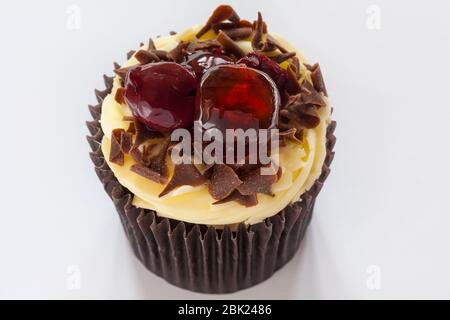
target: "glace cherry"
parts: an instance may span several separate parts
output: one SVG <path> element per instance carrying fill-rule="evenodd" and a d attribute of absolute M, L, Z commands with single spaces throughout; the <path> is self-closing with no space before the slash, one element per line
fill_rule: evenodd
<path fill-rule="evenodd" d="M 128 74 L 125 80 L 125 92 L 124 97 L 134 116 L 149 128 L 161 132 L 170 132 L 178 128 L 187 128 L 191 127 L 194 119 L 195 99 L 197 80 L 193 72 L 178 64 L 170 62 L 162 62 L 149 64 L 131 69 Z"/>
<path fill-rule="evenodd" d="M 186 61 L 181 64 L 194 71 L 194 72 L 199 80 L 207 70 L 217 65 L 234 63 L 232 59 L 222 54 L 202 51 L 196 51 L 186 57 Z"/>
<path fill-rule="evenodd" d="M 253 69 L 243 65 L 219 65 L 208 70 L 203 77 L 200 84 L 199 92 L 197 92 L 196 118 L 205 130 L 214 127 L 224 132 L 225 129 L 268 129 L 276 126 L 278 112 L 280 101 L 279 93 L 275 83 L 268 75 L 258 70 Z"/>

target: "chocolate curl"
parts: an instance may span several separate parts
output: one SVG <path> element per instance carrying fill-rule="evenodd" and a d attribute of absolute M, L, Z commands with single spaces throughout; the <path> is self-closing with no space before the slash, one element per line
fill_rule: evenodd
<path fill-rule="evenodd" d="M 135 58 L 139 61 L 140 64 L 147 64 L 152 62 L 156 62 L 160 61 L 160 58 L 155 54 L 151 51 L 144 50 L 140 50 L 135 54 Z"/>
<path fill-rule="evenodd" d="M 246 195 L 242 195 L 239 191 L 235 190 L 226 198 L 215 202 L 213 203 L 214 205 L 226 203 L 232 201 L 234 201 L 246 207 L 250 207 L 254 206 L 258 204 L 257 197 L 255 194 Z"/>
<path fill-rule="evenodd" d="M 152 38 L 149 38 L 147 50 L 149 51 L 152 50 L 156 50 L 156 47 Z"/>
<path fill-rule="evenodd" d="M 266 41 L 266 46 L 269 48 L 276 48 L 282 53 L 286 53 L 289 51 L 283 47 L 274 37 L 269 34 L 267 34 Z M 273 51 L 271 50 L 263 50 L 266 51 Z"/>
<path fill-rule="evenodd" d="M 242 58 L 245 54 L 245 52 L 228 36 L 222 31 L 219 31 L 219 33 L 216 39 L 217 41 L 221 43 L 225 50 L 232 54 L 237 58 Z"/>
<path fill-rule="evenodd" d="M 187 46 L 187 51 L 192 52 L 199 50 L 210 50 L 216 48 L 218 48 L 222 46 L 220 42 L 219 42 L 215 39 L 210 40 L 202 41 L 198 42 L 194 43 L 194 42 L 189 43 L 188 48 Z"/>
<path fill-rule="evenodd" d="M 171 143 L 171 142 L 170 138 L 168 138 L 161 144 L 163 145 L 158 145 L 159 149 L 157 153 L 152 157 L 149 159 L 149 163 L 148 167 L 153 170 L 161 174 L 161 176 L 167 178 L 168 171 L 166 163 L 166 159 L 167 151 Z"/>
<path fill-rule="evenodd" d="M 174 172 L 172 177 L 169 182 L 164 189 L 158 196 L 161 197 L 167 194 L 173 190 L 183 185 L 198 186 L 206 183 L 207 179 L 203 176 L 193 164 L 185 164 L 176 164 L 174 168 Z"/>
<path fill-rule="evenodd" d="M 295 69 L 290 65 L 289 65 L 286 71 L 287 71 L 287 75 L 286 88 L 287 92 L 291 95 L 294 95 L 299 93 L 301 89 L 301 86 L 297 78 L 297 75 Z"/>
<path fill-rule="evenodd" d="M 288 127 L 288 129 L 284 131 L 279 132 L 279 134 L 278 134 L 281 139 L 289 139 L 298 142 L 302 142 L 301 138 L 302 131 L 298 131 L 297 128 L 293 127 Z M 281 168 L 280 167 L 279 173 L 281 172 Z"/>
<path fill-rule="evenodd" d="M 121 144 L 121 140 L 122 134 L 125 131 L 122 129 L 114 129 L 112 132 L 111 137 L 111 141 L 110 154 L 109 161 L 118 165 L 122 166 L 124 163 L 124 154 L 122 150 Z"/>
<path fill-rule="evenodd" d="M 325 96 L 328 96 L 327 92 L 322 75 L 320 67 L 321 66 L 317 63 L 316 63 L 309 69 L 311 72 L 311 78 L 315 89 L 319 92 L 323 92 Z"/>
<path fill-rule="evenodd" d="M 227 5 L 219 5 L 214 11 L 206 23 L 204 27 L 202 27 L 200 31 L 196 34 L 196 38 L 200 38 L 202 36 L 211 29 L 214 25 L 222 22 L 228 20 L 233 23 L 238 25 L 240 21 L 240 17 L 238 15 L 231 6 Z"/>
<path fill-rule="evenodd" d="M 118 102 L 120 104 L 124 103 L 124 99 L 125 89 L 123 87 L 119 87 L 116 91 L 114 98 L 116 102 Z"/>
<path fill-rule="evenodd" d="M 179 63 L 182 59 L 187 48 L 190 42 L 180 41 L 178 45 L 173 49 L 167 53 L 167 57 L 175 62 Z"/>
<path fill-rule="evenodd" d="M 299 79 L 300 77 L 300 61 L 297 56 L 295 56 L 291 58 L 291 64 L 290 62 L 291 69 L 292 67 L 295 72 L 296 78 Z"/>
<path fill-rule="evenodd" d="M 222 30 L 223 32 L 232 39 L 234 40 L 238 40 L 248 38 L 252 33 L 252 28 L 246 27 L 239 27 L 241 28 L 223 29 Z"/>
<path fill-rule="evenodd" d="M 299 95 L 292 96 L 284 109 L 280 110 L 280 116 L 281 116 L 293 122 L 295 128 L 300 131 L 305 128 L 311 129 L 316 127 L 320 122 L 320 118 L 317 114 L 317 109 L 315 105 L 309 104 L 305 104 L 301 99 L 301 94 L 297 94 Z"/>
<path fill-rule="evenodd" d="M 276 173 L 269 175 L 264 175 L 261 173 L 262 167 L 252 171 L 247 174 L 240 179 L 244 182 L 236 188 L 243 195 L 250 195 L 254 194 L 261 193 L 273 196 L 272 187 L 271 189 L 272 184 L 276 182 L 278 178 Z"/>
<path fill-rule="evenodd" d="M 131 166 L 130 170 L 148 179 L 161 184 L 168 182 L 166 181 L 168 180 L 159 173 L 141 164 L 135 164 Z"/>
<path fill-rule="evenodd" d="M 276 56 L 271 57 L 272 60 L 280 64 L 285 61 L 294 57 L 297 54 L 294 52 L 290 52 L 286 53 L 282 53 Z"/>
<path fill-rule="evenodd" d="M 121 68 L 121 67 L 114 69 L 114 73 L 116 73 L 120 78 L 124 80 L 128 71 L 129 71 L 135 67 L 136 66 L 132 66 L 130 67 L 125 67 Z"/>
<path fill-rule="evenodd" d="M 251 43 L 254 50 L 257 51 L 262 50 L 264 46 L 263 39 L 262 40 L 263 34 L 263 21 L 262 16 L 260 12 L 258 12 L 258 18 L 255 25 L 255 32 L 252 39 Z"/>
<path fill-rule="evenodd" d="M 132 147 L 133 142 L 132 139 L 133 135 L 130 132 L 122 130 L 120 140 L 121 138 L 120 143 L 121 149 L 123 153 L 128 154 L 130 151 Z"/>
<path fill-rule="evenodd" d="M 319 107 L 323 107 L 327 105 L 323 98 L 311 83 L 305 80 L 301 87 L 301 93 L 302 91 L 301 99 L 303 103 L 307 104 L 311 104 L 315 105 Z"/>
<path fill-rule="evenodd" d="M 227 197 L 240 185 L 242 184 L 242 182 L 232 168 L 224 164 L 216 164 L 213 169 L 213 172 L 210 178 L 208 189 L 210 194 L 214 199 L 219 200 L 225 199 Z"/>

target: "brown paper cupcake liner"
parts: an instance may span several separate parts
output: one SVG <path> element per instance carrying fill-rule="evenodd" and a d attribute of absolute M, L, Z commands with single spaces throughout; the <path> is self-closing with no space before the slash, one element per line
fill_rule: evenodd
<path fill-rule="evenodd" d="M 208 293 L 229 293 L 255 285 L 265 280 L 290 260 L 297 250 L 312 216 L 315 200 L 330 171 L 329 167 L 334 156 L 333 149 L 336 139 L 333 133 L 337 124 L 333 121 L 327 128 L 327 153 L 320 177 L 314 184 L 311 189 L 303 194 L 300 201 L 291 204 L 275 215 L 260 223 L 248 226 L 242 223 L 233 232 L 228 226 L 220 230 L 210 226 L 193 224 L 166 218 L 159 217 L 155 211 L 139 208 L 132 205 L 133 194 L 119 183 L 105 161 L 101 148 L 103 134 L 99 121 L 101 114 L 101 105 L 105 96 L 111 92 L 113 79 L 105 75 L 104 80 L 106 87 L 104 91 L 94 90 L 99 104 L 89 107 L 93 120 L 86 123 L 90 133 L 87 138 L 92 150 L 90 156 L 95 166 L 95 170 L 107 193 L 114 203 L 128 239 L 137 258 L 151 271 L 174 285 L 193 291 Z"/>

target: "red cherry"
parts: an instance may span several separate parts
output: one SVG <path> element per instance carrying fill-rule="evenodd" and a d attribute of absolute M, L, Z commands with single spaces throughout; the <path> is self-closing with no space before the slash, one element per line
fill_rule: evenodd
<path fill-rule="evenodd" d="M 228 64 L 233 63 L 232 59 L 222 54 L 218 53 L 214 53 L 202 51 L 196 51 L 188 56 L 185 62 L 181 63 L 183 65 L 192 70 L 193 70 L 199 80 L 207 70 L 214 66 L 222 64 Z"/>
<path fill-rule="evenodd" d="M 184 67 L 178 64 L 170 62 L 160 62 L 137 67 L 130 70 L 125 81 L 125 92 L 124 97 L 134 116 L 149 128 L 161 132 L 170 132 L 178 128 L 186 128 L 191 127 L 193 122 L 195 109 L 195 93 L 197 82 L 195 75 Z"/>
<path fill-rule="evenodd" d="M 253 69 L 241 64 L 242 65 L 219 65 L 208 70 L 202 78 L 197 98 L 196 119 L 200 121 L 204 129 L 215 127 L 223 132 L 226 129 L 263 129 L 274 128 L 276 124 L 280 100 L 279 92 L 273 80 L 266 74 L 260 71 Z"/>
<path fill-rule="evenodd" d="M 280 65 L 261 53 L 253 52 L 237 61 L 237 63 L 242 63 L 248 66 L 248 67 L 263 71 L 273 79 L 277 86 L 280 91 L 284 89 L 288 76 L 286 71 Z"/>

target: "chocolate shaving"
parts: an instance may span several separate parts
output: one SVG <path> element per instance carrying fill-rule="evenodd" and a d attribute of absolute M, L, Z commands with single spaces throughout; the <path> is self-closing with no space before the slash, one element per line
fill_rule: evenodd
<path fill-rule="evenodd" d="M 149 38 L 147 50 L 155 50 L 156 48 L 156 47 L 152 38 Z"/>
<path fill-rule="evenodd" d="M 222 29 L 223 32 L 232 39 L 234 40 L 238 40 L 248 38 L 252 33 L 252 28 L 246 27 L 240 27 L 238 28 L 226 29 Z"/>
<path fill-rule="evenodd" d="M 187 51 L 192 52 L 199 50 L 210 50 L 214 48 L 218 48 L 222 46 L 220 42 L 219 42 L 215 39 L 211 39 L 213 40 L 200 41 L 195 43 L 193 42 L 189 43 L 188 48 L 187 46 Z"/>
<path fill-rule="evenodd" d="M 135 120 L 136 119 L 132 116 L 123 116 L 122 119 L 122 121 L 125 121 L 130 122 Z"/>
<path fill-rule="evenodd" d="M 217 200 L 221 200 L 229 196 L 242 182 L 232 168 L 224 164 L 216 164 L 213 169 L 213 172 L 210 179 L 208 187 L 209 192 L 212 197 Z"/>
<path fill-rule="evenodd" d="M 138 148 L 132 147 L 132 149 L 130 151 L 130 155 L 135 162 L 138 163 L 142 163 L 143 159 L 143 154 Z"/>
<path fill-rule="evenodd" d="M 136 66 L 132 66 L 130 67 L 117 68 L 113 71 L 122 79 L 125 79 L 127 72 L 132 69 Z"/>
<path fill-rule="evenodd" d="M 271 175 L 263 175 L 261 169 L 262 171 L 262 167 L 257 169 L 250 172 L 246 175 L 240 178 L 244 182 L 236 188 L 243 195 L 250 195 L 254 194 L 261 193 L 273 196 L 272 187 L 271 189 L 272 184 L 277 181 L 277 174 L 275 173 Z"/>
<path fill-rule="evenodd" d="M 287 129 L 287 130 L 279 132 L 279 136 L 281 139 L 285 139 L 285 138 L 296 141 L 297 142 L 301 142 L 302 136 L 302 131 L 298 131 L 297 128 L 293 127 L 291 127 Z"/>
<path fill-rule="evenodd" d="M 181 62 L 187 47 L 188 47 L 189 43 L 189 42 L 184 41 L 180 41 L 178 45 L 173 49 L 167 53 L 167 57 L 177 63 Z"/>
<path fill-rule="evenodd" d="M 327 94 L 327 92 L 322 75 L 320 67 L 318 63 L 316 63 L 313 67 L 312 65 L 311 74 L 311 78 L 315 89 L 319 92 L 323 92 L 325 96 L 329 96 Z"/>
<path fill-rule="evenodd" d="M 239 22 L 239 26 L 242 27 L 246 27 L 253 28 L 253 23 L 247 20 L 243 19 L 242 18 Z"/>
<path fill-rule="evenodd" d="M 307 104 L 313 104 L 319 107 L 321 107 L 326 106 L 326 102 L 324 100 L 322 96 L 309 81 L 305 80 L 302 85 L 301 88 L 302 94 L 301 98 L 304 103 Z"/>
<path fill-rule="evenodd" d="M 252 46 L 255 51 L 262 50 L 264 46 L 263 39 L 263 21 L 262 16 L 260 12 L 258 12 L 258 18 L 255 25 L 255 31 L 251 42 Z"/>
<path fill-rule="evenodd" d="M 143 124 L 135 119 L 134 125 L 135 127 L 136 135 L 135 142 L 133 148 L 136 148 L 149 139 L 155 138 L 159 138 L 162 136 L 159 132 L 153 131 L 149 129 Z"/>
<path fill-rule="evenodd" d="M 214 25 L 222 22 L 228 20 L 236 24 L 239 24 L 240 20 L 239 16 L 238 15 L 231 6 L 227 5 L 221 5 L 217 7 L 209 18 L 204 27 L 202 27 L 200 31 L 195 35 L 198 39 L 211 29 Z"/>
<path fill-rule="evenodd" d="M 167 138 L 162 144 L 158 144 L 158 149 L 155 155 L 148 159 L 149 163 L 148 167 L 155 171 L 156 172 L 160 173 L 162 177 L 167 177 L 168 171 L 166 163 L 166 159 L 167 151 L 171 143 L 171 142 L 170 138 Z"/>
<path fill-rule="evenodd" d="M 169 34 L 171 35 L 175 35 L 178 33 L 175 31 L 170 31 Z"/>
<path fill-rule="evenodd" d="M 298 59 L 299 58 L 295 56 L 291 58 L 291 64 L 290 62 L 291 69 L 292 67 L 295 72 L 296 78 L 299 79 L 300 77 L 300 60 Z"/>
<path fill-rule="evenodd" d="M 121 139 L 120 143 L 121 149 L 123 153 L 128 154 L 130 151 L 132 147 L 133 142 L 132 139 L 133 135 L 129 132 L 122 131 L 121 134 Z"/>
<path fill-rule="evenodd" d="M 276 56 L 271 57 L 272 60 L 280 64 L 285 61 L 295 56 L 297 54 L 294 52 L 290 52 L 286 53 L 282 53 Z"/>
<path fill-rule="evenodd" d="M 243 50 L 228 36 L 222 31 L 219 31 L 219 33 L 216 39 L 221 43 L 225 50 L 231 54 L 233 54 L 236 58 L 240 58 L 244 56 L 245 54 Z"/>
<path fill-rule="evenodd" d="M 168 57 L 168 52 L 164 50 L 155 49 L 150 51 L 157 56 L 160 60 L 166 60 L 170 59 Z"/>
<path fill-rule="evenodd" d="M 136 51 L 134 50 L 129 51 L 126 55 L 127 59 L 129 59 L 134 55 Z"/>
<path fill-rule="evenodd" d="M 124 97 L 125 89 L 123 87 L 119 87 L 116 91 L 114 98 L 116 101 L 117 102 L 120 104 L 124 103 Z"/>
<path fill-rule="evenodd" d="M 124 154 L 121 147 L 121 139 L 122 133 L 125 131 L 122 129 L 115 129 L 112 131 L 111 138 L 111 143 L 109 161 L 118 165 L 123 165 L 124 163 Z"/>
<path fill-rule="evenodd" d="M 175 166 L 173 175 L 169 182 L 164 189 L 159 195 L 159 198 L 167 194 L 173 190 L 183 185 L 198 186 L 206 183 L 207 179 L 203 176 L 193 164 L 179 164 Z"/>
<path fill-rule="evenodd" d="M 286 89 L 289 94 L 292 95 L 298 94 L 300 92 L 301 88 L 299 81 L 298 81 L 296 72 L 295 68 L 291 65 L 289 65 L 287 69 L 287 74 Z"/>
<path fill-rule="evenodd" d="M 134 119 L 132 120 L 133 122 L 130 123 L 128 128 L 127 131 L 127 132 L 132 134 L 132 135 L 136 134 L 136 128 L 135 126 Z M 124 121 L 126 121 L 125 118 Z"/>
<path fill-rule="evenodd" d="M 302 94 L 297 94 L 299 95 L 291 96 L 287 104 L 284 109 L 280 110 L 280 116 L 285 118 L 289 120 L 294 123 L 294 127 L 299 131 L 305 128 L 315 128 L 320 122 L 320 118 L 317 114 L 317 107 L 312 104 L 305 104 L 302 99 Z"/>
<path fill-rule="evenodd" d="M 254 206 L 258 204 L 257 197 L 255 194 L 248 195 L 244 195 L 240 194 L 237 190 L 235 190 L 226 198 L 215 202 L 213 203 L 214 205 L 221 204 L 232 201 L 234 201 L 246 207 L 250 207 Z"/>
<path fill-rule="evenodd" d="M 135 58 L 142 64 L 147 64 L 152 62 L 156 62 L 160 61 L 160 58 L 155 54 L 151 51 L 144 50 L 140 50 L 135 54 Z"/>
<path fill-rule="evenodd" d="M 162 184 L 167 182 L 167 179 L 157 172 L 141 164 L 133 164 L 130 169 L 132 171 L 148 179 L 158 183 Z"/>
<path fill-rule="evenodd" d="M 274 37 L 269 34 L 267 34 L 266 41 L 266 46 L 268 46 L 268 48 L 273 47 L 277 48 L 282 53 L 286 53 L 289 51 L 283 47 Z M 268 50 L 266 51 L 271 51 L 272 50 Z M 267 50 L 263 50 L 265 51 Z"/>

